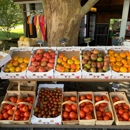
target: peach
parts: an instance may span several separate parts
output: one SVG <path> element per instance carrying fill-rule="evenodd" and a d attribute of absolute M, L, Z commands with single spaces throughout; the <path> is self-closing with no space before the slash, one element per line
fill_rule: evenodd
<path fill-rule="evenodd" d="M 81 68 L 76 68 L 75 72 L 79 71 L 80 69 Z"/>
<path fill-rule="evenodd" d="M 18 58 L 18 62 L 21 63 L 23 63 L 24 59 L 22 58 Z"/>
<path fill-rule="evenodd" d="M 65 68 L 65 72 L 69 72 L 69 69 L 67 68 Z"/>
<path fill-rule="evenodd" d="M 57 60 L 57 64 L 58 62 L 59 64 L 62 63 L 62 58 L 58 58 Z"/>
<path fill-rule="evenodd" d="M 23 68 L 21 68 L 21 72 L 25 71 L 27 68 L 25 67 Z"/>
<path fill-rule="evenodd" d="M 68 59 L 68 58 L 64 56 L 62 60 L 66 62 Z"/>
<path fill-rule="evenodd" d="M 21 66 L 20 68 L 19 66 L 15 68 L 15 72 L 21 72 Z"/>
<path fill-rule="evenodd" d="M 71 64 L 71 69 L 74 70 L 76 69 L 76 64 Z"/>
<path fill-rule="evenodd" d="M 14 60 L 18 60 L 19 57 L 18 56 L 14 56 L 13 59 Z"/>
<path fill-rule="evenodd" d="M 15 72 L 15 67 L 11 66 L 9 69 L 10 72 Z"/>
<path fill-rule="evenodd" d="M 72 58 L 71 59 L 75 61 L 76 59 L 77 61 L 77 57 L 76 56 L 72 56 Z"/>
<path fill-rule="evenodd" d="M 9 68 L 6 67 L 4 70 L 4 72 L 9 72 Z"/>
<path fill-rule="evenodd" d="M 61 63 L 63 66 L 67 64 L 66 63 L 65 61 L 61 61 L 63 62 Z"/>
<path fill-rule="evenodd" d="M 18 66 L 19 62 L 16 60 L 13 61 L 13 66 Z"/>
<path fill-rule="evenodd" d="M 26 68 L 27 67 L 27 63 L 21 63 L 19 66 L 22 68 Z"/>
<path fill-rule="evenodd" d="M 7 63 L 13 63 L 14 60 L 12 59 Z"/>
<path fill-rule="evenodd" d="M 75 70 L 71 69 L 70 68 L 70 72 L 75 72 Z"/>
<path fill-rule="evenodd" d="M 60 68 L 59 66 L 59 71 L 62 72 L 66 71 L 65 70 L 65 69 L 62 65 Z"/>
<path fill-rule="evenodd" d="M 80 69 L 80 65 L 76 64 L 76 68 L 79 69 Z"/>
<path fill-rule="evenodd" d="M 29 63 L 29 58 L 27 57 L 24 58 L 24 63 L 28 63 L 27 64 Z"/>
<path fill-rule="evenodd" d="M 64 56 L 64 54 L 60 53 L 58 57 L 61 58 L 65 57 Z"/>
<path fill-rule="evenodd" d="M 65 66 L 64 67 L 68 69 L 70 69 L 70 64 L 65 64 Z"/>
<path fill-rule="evenodd" d="M 72 64 L 74 63 L 72 59 L 71 61 L 70 59 L 66 62 L 71 65 Z"/>
<path fill-rule="evenodd" d="M 75 63 L 76 64 L 80 64 L 80 61 L 79 60 L 75 60 L 74 64 Z"/>
<path fill-rule="evenodd" d="M 10 62 L 8 63 L 7 63 L 6 67 L 9 68 L 13 66 L 14 65 Z"/>

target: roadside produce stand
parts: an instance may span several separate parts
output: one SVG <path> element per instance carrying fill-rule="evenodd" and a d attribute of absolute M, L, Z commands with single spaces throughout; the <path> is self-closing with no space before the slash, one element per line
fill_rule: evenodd
<path fill-rule="evenodd" d="M 77 91 L 68 92 L 64 91 L 64 84 L 58 82 L 130 82 L 130 68 L 129 64 L 130 58 L 130 47 L 120 46 L 101 46 L 97 47 L 92 47 L 20 47 L 16 47 L 10 48 L 9 55 L 11 56 L 6 58 L 7 62 L 1 69 L 1 73 L 0 75 L 1 79 L 9 79 L 10 83 L 7 89 L 7 92 L 1 105 L 0 111 L 3 115 L 2 111 L 5 107 L 5 105 L 12 105 L 14 109 L 10 120 L 3 117 L 0 121 L 0 127 L 4 127 L 41 128 L 101 128 L 130 129 L 130 115 L 128 114 L 128 117 L 119 115 L 118 107 L 121 107 L 125 110 L 124 106 L 127 107 L 125 112 L 123 113 L 130 113 L 130 108 L 129 102 L 127 98 L 127 94 L 123 92 L 111 92 L 103 91 L 97 92 L 89 91 L 75 92 Z M 29 115 L 25 115 L 26 119 L 23 119 L 22 115 L 18 119 L 16 113 L 18 110 L 25 113 L 21 107 L 25 107 L 26 106 L 30 106 Z M 51 96 L 56 99 L 56 103 L 52 107 L 57 108 L 50 112 L 51 114 L 46 115 L 45 112 L 49 111 L 50 102 L 46 102 L 52 100 Z M 66 118 L 63 113 L 67 111 L 66 106 L 69 104 L 75 108 L 69 113 L 73 112 L 71 116 Z M 91 117 L 87 117 L 87 110 L 82 107 L 83 103 L 88 104 L 92 106 Z M 103 114 L 99 120 L 98 112 L 100 108 L 104 103 L 104 110 L 100 110 Z M 86 111 L 86 116 L 81 117 L 80 111 Z M 39 106 L 44 108 L 38 112 Z M 16 101 L 12 100 L 11 97 L 16 98 Z M 69 97 L 69 100 L 65 100 L 66 97 Z M 97 97 L 102 99 L 96 100 Z M 42 106 L 39 102 L 43 102 Z M 104 115 L 109 113 L 109 116 Z M 106 116 L 110 119 L 106 119 L 105 116 Z M 73 117 L 74 112 L 76 116 Z M 47 91 L 47 94 L 43 93 Z M 44 97 L 41 100 L 42 95 Z M 119 100 L 116 100 L 118 96 Z M 45 110 L 43 113 L 41 111 Z"/>

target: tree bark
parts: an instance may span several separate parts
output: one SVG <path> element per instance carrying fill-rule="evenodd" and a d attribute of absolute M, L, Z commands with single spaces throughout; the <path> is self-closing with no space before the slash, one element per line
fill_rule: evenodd
<path fill-rule="evenodd" d="M 45 0 L 43 0 L 43 5 L 46 18 L 47 24 L 47 40 L 48 46 L 61 46 L 60 43 L 60 39 L 65 38 L 67 41 L 67 46 L 74 46 L 78 45 L 78 35 L 80 27 L 81 21 L 84 15 L 89 11 L 91 7 L 99 1 L 100 0 L 88 0 L 88 2 L 82 7 L 80 3 L 80 0 L 46 0 L 46 7 L 45 4 Z"/>

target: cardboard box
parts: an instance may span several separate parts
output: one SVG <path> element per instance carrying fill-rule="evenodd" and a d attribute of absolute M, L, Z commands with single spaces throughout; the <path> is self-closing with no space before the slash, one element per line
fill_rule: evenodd
<path fill-rule="evenodd" d="M 112 77 L 110 78 L 115 79 L 129 79 L 130 77 L 130 73 L 129 72 L 127 73 L 116 72 L 111 69 L 111 73 Z M 107 51 L 112 50 L 113 50 L 117 53 L 128 51 L 130 51 L 130 47 L 122 46 L 113 47 L 115 46 L 111 47 L 107 47 Z"/>
<path fill-rule="evenodd" d="M 11 56 L 9 54 L 2 52 L 0 52 L 0 67 L 1 67 L 7 63 L 7 62 L 11 60 Z"/>
<path fill-rule="evenodd" d="M 61 47 L 58 47 L 57 49 L 58 53 L 57 51 L 57 56 L 56 60 L 57 62 L 58 55 L 61 53 L 65 55 L 68 59 L 71 59 L 72 56 L 76 56 L 78 59 L 79 60 L 81 61 L 81 55 L 79 54 L 81 54 L 80 47 L 63 47 L 65 48 Z M 74 78 L 78 79 L 81 78 L 81 62 L 80 63 L 80 70 L 76 72 L 58 72 L 56 69 L 55 67 L 54 74 L 54 78 Z"/>
<path fill-rule="evenodd" d="M 82 78 L 89 78 L 104 79 L 110 79 L 111 77 L 111 68 L 108 68 L 110 69 L 106 72 L 88 72 L 83 69 L 83 66 L 82 69 Z M 107 52 L 106 48 L 101 46 L 102 47 L 82 47 L 81 49 L 82 53 L 84 51 L 99 50 L 103 56 L 107 54 Z"/>
<path fill-rule="evenodd" d="M 30 58 L 31 54 L 33 48 L 31 47 L 21 48 L 14 47 L 10 48 L 10 49 L 9 53 L 11 57 L 12 58 L 17 55 L 18 56 L 23 58 L 27 57 Z M 8 73 L 4 72 L 5 67 L 6 69 L 6 63 L 3 68 L 2 66 L 1 73 L 1 79 L 20 79 L 18 78 L 22 79 L 20 78 L 25 79 L 26 77 L 26 70 L 22 72 L 18 72 Z"/>
<path fill-rule="evenodd" d="M 29 41 L 27 42 L 22 41 L 18 41 L 18 47 L 27 47 L 34 46 L 38 46 L 37 42 L 37 38 L 29 38 Z"/>
<path fill-rule="evenodd" d="M 27 78 L 29 78 L 33 79 L 34 77 L 34 79 L 39 78 L 51 78 L 49 79 L 54 78 L 54 74 L 53 71 L 54 73 L 54 68 L 49 71 L 47 72 L 32 72 L 27 69 L 27 73 L 26 74 Z M 56 53 L 58 53 L 56 51 L 56 47 L 35 47 L 34 46 L 33 51 L 31 58 L 32 58 L 35 53 L 38 49 L 43 49 L 44 51 L 48 51 L 50 49 Z M 28 66 L 32 65 L 31 64 L 31 60 L 29 64 Z M 56 61 L 56 55 L 55 57 L 55 63 Z"/>
<path fill-rule="evenodd" d="M 62 123 L 61 116 L 60 114 L 58 117 L 52 118 L 39 118 L 34 115 L 34 110 L 33 113 L 31 120 L 31 123 L 34 124 L 54 124 L 58 125 Z M 39 93 L 41 88 L 47 88 L 51 89 L 58 88 L 62 89 L 62 93 L 64 90 L 64 84 L 39 84 L 37 94 L 35 105 L 35 108 L 38 102 Z"/>

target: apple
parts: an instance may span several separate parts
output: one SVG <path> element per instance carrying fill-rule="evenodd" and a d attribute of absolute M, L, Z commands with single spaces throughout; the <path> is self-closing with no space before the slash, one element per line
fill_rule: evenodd
<path fill-rule="evenodd" d="M 31 58 L 31 62 L 33 62 L 37 60 L 35 59 L 37 58 L 33 57 Z"/>
<path fill-rule="evenodd" d="M 46 66 L 47 64 L 47 62 L 43 61 L 41 61 L 40 65 L 42 66 Z"/>
<path fill-rule="evenodd" d="M 42 66 L 41 66 L 38 68 L 38 72 L 45 72 L 47 70 Z"/>
<path fill-rule="evenodd" d="M 29 71 L 34 72 L 36 71 L 36 67 L 34 66 L 29 66 L 28 69 Z"/>
<path fill-rule="evenodd" d="M 36 52 L 36 54 L 43 54 L 44 50 L 42 49 L 38 49 Z"/>
<path fill-rule="evenodd" d="M 97 60 L 97 55 L 95 54 L 91 54 L 91 59 L 93 60 Z"/>

